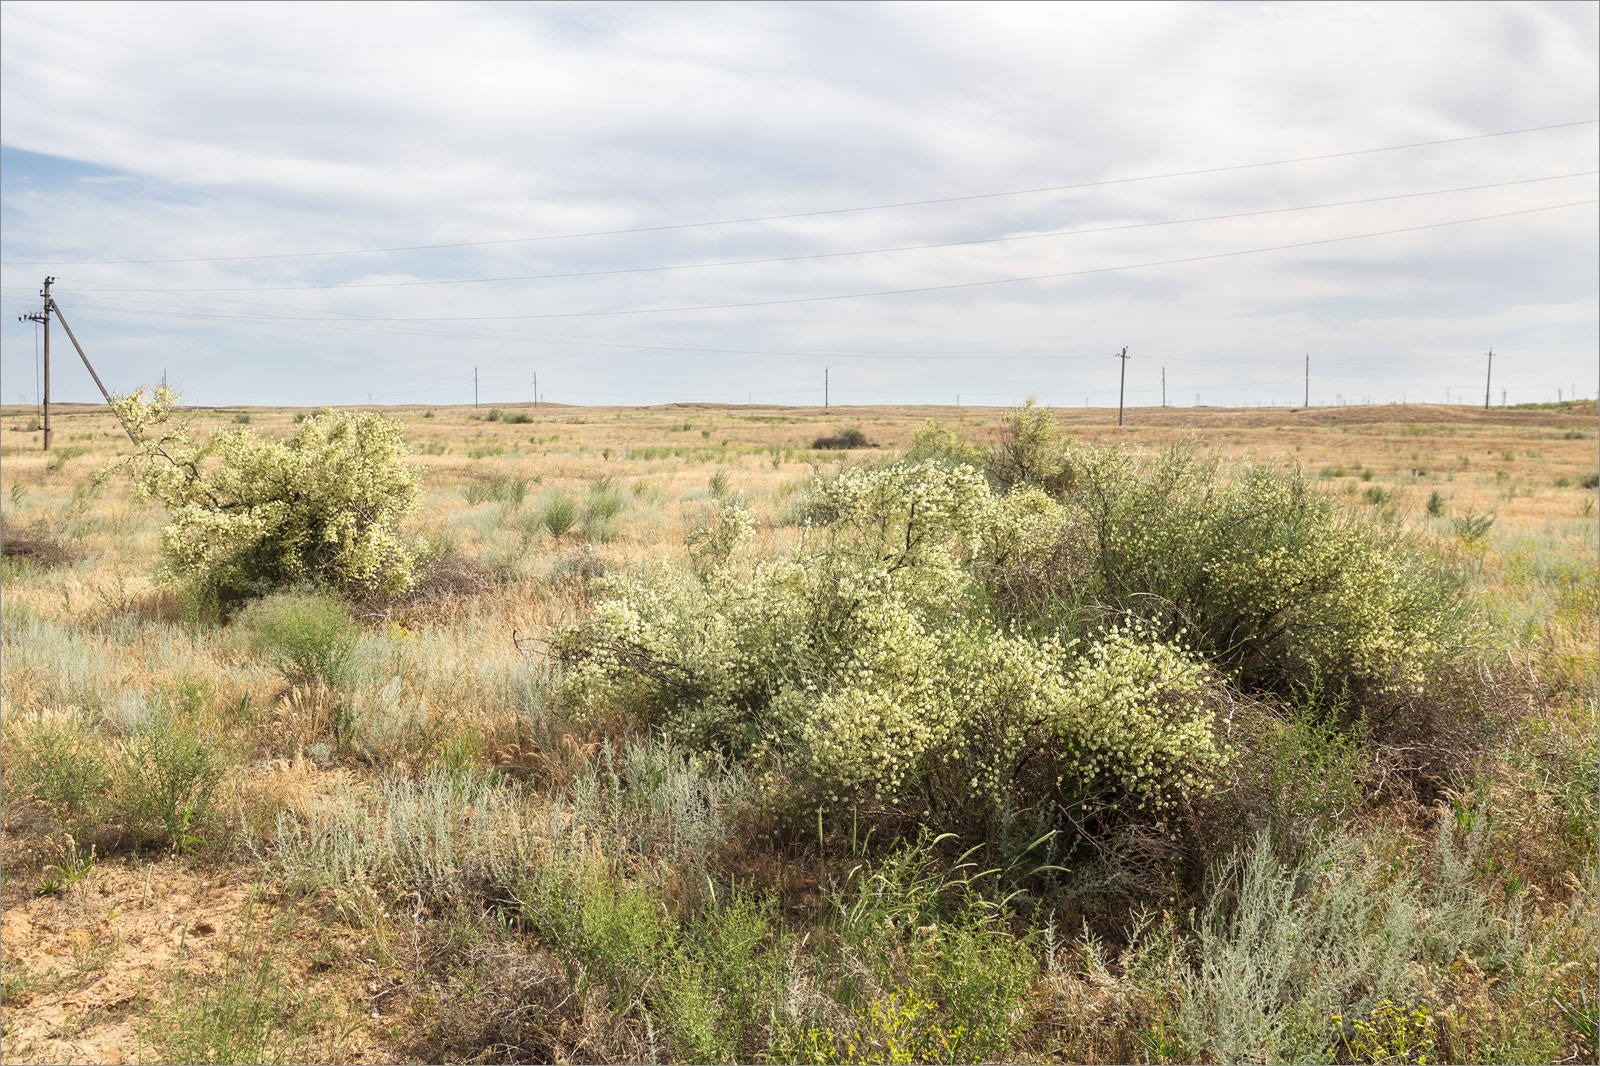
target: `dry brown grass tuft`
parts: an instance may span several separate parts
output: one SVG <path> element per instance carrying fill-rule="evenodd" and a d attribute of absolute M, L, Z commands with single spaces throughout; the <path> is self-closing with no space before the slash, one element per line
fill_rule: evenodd
<path fill-rule="evenodd" d="M 491 568 L 474 558 L 457 553 L 450 553 L 434 561 L 409 590 L 398 596 L 372 595 L 352 603 L 352 613 L 366 621 L 401 620 L 411 622 L 435 619 L 449 615 L 455 606 L 488 592 L 500 581 Z"/>
<path fill-rule="evenodd" d="M 84 557 L 84 551 L 39 530 L 19 530 L 14 521 L 8 525 L 0 522 L 0 557 L 22 562 L 43 568 L 50 568 L 68 565 Z"/>
<path fill-rule="evenodd" d="M 408 999 L 399 1051 L 409 1060 L 427 1062 L 522 1063 L 575 1062 L 618 1063 L 657 1061 L 661 1050 L 652 1046 L 649 1032 L 636 1019 L 619 1017 L 604 986 L 595 983 L 580 991 L 567 967 L 551 952 L 494 935 L 467 945 L 431 929 L 418 938 L 413 962 L 418 976 Z M 460 994 L 464 977 L 475 990 L 469 998 Z"/>

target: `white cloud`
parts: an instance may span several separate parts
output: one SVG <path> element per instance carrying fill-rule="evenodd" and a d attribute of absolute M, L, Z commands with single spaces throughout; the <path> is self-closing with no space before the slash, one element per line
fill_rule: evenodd
<path fill-rule="evenodd" d="M 200 5 L 7 3 L 0 11 L 0 138 L 7 150 L 3 282 L 8 312 L 33 292 L 46 259 L 121 383 L 180 369 L 208 401 L 270 393 L 308 402 L 465 385 L 473 364 L 510 399 L 537 360 L 549 395 L 642 401 L 743 396 L 801 400 L 825 357 L 718 354 L 714 349 L 821 350 L 848 367 L 836 395 L 850 400 L 850 381 L 919 399 L 954 391 L 1000 400 L 1030 393 L 1108 397 L 1115 384 L 1104 354 L 1063 352 L 1061 360 L 850 360 L 848 353 L 1152 348 L 1129 382 L 1150 393 L 1161 348 L 1205 380 L 1221 399 L 1288 399 L 1272 367 L 1299 351 L 1383 397 L 1438 378 L 1458 351 L 1465 376 L 1489 343 L 1531 356 L 1506 370 L 1508 387 L 1530 399 L 1579 374 L 1595 381 L 1596 213 L 1593 206 L 1292 252 L 924 295 L 622 318 L 514 320 L 498 316 L 758 301 L 1091 269 L 1290 243 L 1593 198 L 1593 177 L 1380 204 L 1071 237 L 757 266 L 514 283 L 279 292 L 118 292 L 114 290 L 303 285 L 548 273 L 799 254 L 1221 214 L 1595 169 L 1595 126 L 1224 174 L 752 225 L 368 256 L 82 267 L 68 260 L 209 257 L 483 240 L 765 215 L 1183 171 L 1593 118 L 1600 104 L 1596 9 L 1589 5 L 1194 4 Z M 6 377 L 31 380 L 31 341 L 9 314 L 4 329 Z M 572 337 L 701 347 L 701 355 L 579 345 Z M 486 323 L 373 321 L 496 315 Z"/>

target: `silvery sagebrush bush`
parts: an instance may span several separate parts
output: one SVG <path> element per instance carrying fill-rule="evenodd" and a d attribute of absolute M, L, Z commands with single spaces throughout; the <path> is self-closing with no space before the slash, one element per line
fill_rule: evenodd
<path fill-rule="evenodd" d="M 192 443 L 185 425 L 172 421 L 178 395 L 167 388 L 156 388 L 148 401 L 143 389 L 114 400 L 114 407 L 138 443 L 138 452 L 127 461 L 139 495 L 159 501 L 172 512 L 161 538 L 170 574 L 195 579 L 226 598 L 242 598 L 298 581 L 320 580 L 336 586 L 398 592 L 412 584 L 416 550 L 400 533 L 399 522 L 417 507 L 417 478 L 406 461 L 410 450 L 397 423 L 378 415 L 327 411 L 305 420 L 289 439 L 260 438 L 249 428 L 219 430 L 202 444 Z"/>

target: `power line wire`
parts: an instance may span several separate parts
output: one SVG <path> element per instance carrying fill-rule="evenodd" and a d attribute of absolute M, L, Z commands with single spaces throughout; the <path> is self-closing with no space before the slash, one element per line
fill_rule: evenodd
<path fill-rule="evenodd" d="M 1255 217 L 1402 200 L 1594 176 L 1600 171 L 1594 170 L 1461 187 L 1413 192 L 1297 206 L 1261 209 L 1181 219 L 1172 219 L 952 241 L 746 259 L 550 273 L 469 278 L 375 282 L 351 282 L 309 285 L 178 287 L 145 288 L 117 286 L 118 291 L 137 293 L 291 292 L 304 292 L 558 280 L 701 269 L 772 264 L 913 251 L 941 249 L 1116 232 Z"/>
<path fill-rule="evenodd" d="M 1600 202 L 1600 197 L 1539 207 L 1406 227 L 1256 248 L 1132 264 L 979 281 L 772 300 L 603 311 L 502 315 L 443 316 L 374 318 L 375 321 L 406 322 L 494 321 L 606 317 L 790 305 L 975 288 L 1183 264 L 1278 251 L 1304 248 L 1526 215 Z"/>
<path fill-rule="evenodd" d="M 596 347 L 646 352 L 677 352 L 711 355 L 752 355 L 821 360 L 836 359 L 939 361 L 1059 361 L 1065 356 L 1080 354 L 1102 355 L 1111 345 L 1109 341 L 1083 346 L 1055 346 L 1017 350 L 978 349 L 963 351 L 857 351 L 834 349 L 803 349 L 718 345 L 672 344 L 642 340 L 604 339 L 492 327 L 490 332 L 370 327 L 318 320 L 285 319 L 281 316 L 226 315 L 195 312 L 150 310 L 146 308 L 104 304 L 80 299 L 74 303 L 88 317 L 97 311 L 106 316 L 167 317 L 226 322 L 281 323 L 294 328 L 318 329 L 329 328 L 346 332 L 445 337 L 455 339 L 502 341 L 531 337 L 555 347 L 568 346 Z M 1254 358 L 1212 353 L 1185 352 L 1140 344 L 1139 350 L 1167 355 L 1169 362 L 1258 367 L 1270 364 L 1275 355 Z M 1416 360 L 1460 358 L 1454 353 L 1410 356 Z M 22 297 L 0 296 L 3 300 L 25 303 Z M 1388 363 L 1391 356 L 1373 356 Z"/>
<path fill-rule="evenodd" d="M 1084 189 L 1140 182 L 1206 175 L 1399 151 L 1597 124 L 1600 119 L 1592 119 L 1371 148 L 1216 167 L 995 192 L 699 222 L 667 224 L 517 238 L 306 252 L 158 259 L 89 260 L 0 260 L 4 265 L 144 265 L 322 257 L 492 246 L 747 224 L 934 205 Z"/>

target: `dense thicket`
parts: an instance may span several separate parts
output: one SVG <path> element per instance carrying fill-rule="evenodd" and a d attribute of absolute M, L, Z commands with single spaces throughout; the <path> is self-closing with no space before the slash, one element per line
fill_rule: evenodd
<path fill-rule="evenodd" d="M 736 549 L 751 521 L 730 502 L 694 544 L 694 569 L 613 579 L 591 617 L 560 636 L 569 700 L 622 706 L 687 743 L 777 771 L 804 804 L 886 811 L 941 827 L 1093 830 L 1132 819 L 1156 822 L 1211 790 L 1231 761 L 1235 714 L 1245 703 L 1291 698 L 1354 722 L 1366 705 L 1421 698 L 1469 647 L 1473 631 L 1454 578 L 1389 528 L 1339 509 L 1288 466 L 1226 468 L 1185 448 L 1153 456 L 1074 445 L 1062 438 L 1048 412 L 1030 405 L 1013 413 L 1007 434 L 978 470 L 971 450 L 935 426 L 919 434 L 908 459 L 875 468 L 846 468 L 812 487 L 802 543 L 784 559 L 740 563 Z"/>

